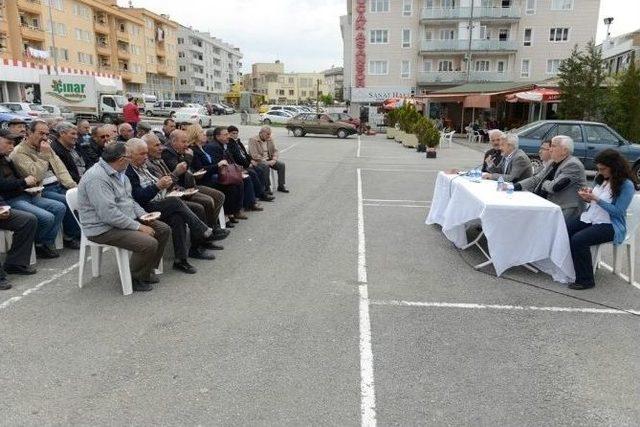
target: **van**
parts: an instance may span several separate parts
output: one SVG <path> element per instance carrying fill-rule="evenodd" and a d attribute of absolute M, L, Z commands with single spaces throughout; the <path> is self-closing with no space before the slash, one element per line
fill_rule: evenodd
<path fill-rule="evenodd" d="M 146 114 L 148 116 L 155 116 L 172 117 L 175 113 L 178 108 L 183 108 L 187 105 L 182 101 L 178 100 L 166 100 L 162 101 L 158 101 L 153 104 L 153 106 L 147 109 Z"/>

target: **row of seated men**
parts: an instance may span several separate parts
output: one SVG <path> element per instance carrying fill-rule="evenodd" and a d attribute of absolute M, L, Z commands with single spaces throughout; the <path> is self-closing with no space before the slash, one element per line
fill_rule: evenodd
<path fill-rule="evenodd" d="M 61 231 L 65 248 L 79 249 L 81 229 L 66 202 L 66 191 L 78 188 L 79 218 L 85 237 L 95 242 L 132 250 L 131 267 L 134 291 L 148 291 L 159 280 L 152 272 L 158 265 L 171 233 L 175 258 L 173 269 L 193 275 L 197 269 L 189 263 L 189 258 L 215 260 L 213 251 L 224 249 L 219 243 L 239 221 L 248 219 L 247 212 L 264 210 L 258 201 L 272 202 L 275 198 L 271 190 L 270 169 L 278 172 L 277 191 L 289 193 L 285 185 L 285 164 L 280 160 L 268 126 L 261 128 L 259 134 L 250 139 L 248 150 L 239 139 L 237 127 L 217 127 L 206 132 L 198 125 L 183 124 L 179 130 L 172 119 L 166 119 L 161 132 L 152 132 L 149 126 L 139 126 L 136 136 L 130 124 L 90 126 L 85 120 L 77 125 L 59 121 L 52 130 L 46 122 L 37 120 L 27 124 L 14 119 L 8 129 L 0 131 L 0 206 L 0 228 L 14 232 L 13 242 L 0 273 L 0 289 L 11 289 L 6 274 L 35 274 L 36 270 L 29 263 L 33 244 L 38 258 L 57 258 L 59 254 L 54 243 Z M 159 220 L 146 220 L 142 217 L 149 212 L 160 212 Z M 219 215 L 224 206 L 226 227 L 221 227 Z M 237 173 L 225 181 L 230 169 L 243 174 L 240 180 Z"/>

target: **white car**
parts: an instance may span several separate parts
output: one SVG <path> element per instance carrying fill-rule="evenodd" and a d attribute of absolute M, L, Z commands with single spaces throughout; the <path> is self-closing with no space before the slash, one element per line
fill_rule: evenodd
<path fill-rule="evenodd" d="M 57 117 L 62 117 L 65 121 L 73 123 L 77 122 L 76 121 L 76 117 L 75 113 L 65 106 L 60 107 L 56 105 L 51 105 L 43 104 L 42 107 L 50 113 Z"/>
<path fill-rule="evenodd" d="M 203 128 L 212 126 L 212 121 L 211 117 L 207 114 L 207 110 L 203 107 L 197 108 L 191 108 L 188 107 L 184 108 L 179 108 L 175 113 L 174 117 L 173 117 L 176 122 L 183 122 L 196 123 L 203 127 Z"/>
<path fill-rule="evenodd" d="M 6 102 L 1 104 L 9 109 L 14 113 L 23 116 L 39 119 L 46 119 L 56 117 L 44 109 L 41 105 L 32 103 L 18 102 Z"/>
<path fill-rule="evenodd" d="M 186 107 L 191 108 L 204 108 L 203 106 L 197 103 L 188 103 L 187 102 Z"/>
<path fill-rule="evenodd" d="M 287 122 L 290 118 L 294 117 L 295 114 L 285 110 L 273 110 L 265 113 L 260 114 L 260 122 L 263 124 L 268 125 L 272 123 L 279 123 L 283 124 Z"/>

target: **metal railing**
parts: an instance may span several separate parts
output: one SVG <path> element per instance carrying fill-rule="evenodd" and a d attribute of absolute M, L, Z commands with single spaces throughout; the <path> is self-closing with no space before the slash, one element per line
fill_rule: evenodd
<path fill-rule="evenodd" d="M 429 41 L 423 40 L 421 44 L 421 51 L 467 51 L 469 47 L 469 40 L 459 39 L 454 40 L 431 40 Z M 498 40 L 472 40 L 471 45 L 471 51 L 513 51 L 517 50 L 517 42 L 509 40 L 504 41 Z"/>
<path fill-rule="evenodd" d="M 455 20 L 460 19 L 470 19 L 472 7 L 457 7 L 453 8 L 422 8 L 421 19 L 430 20 L 436 20 L 451 19 Z M 480 19 L 519 19 L 522 15 L 520 7 L 509 7 L 505 8 L 501 7 L 473 7 L 473 17 Z"/>
<path fill-rule="evenodd" d="M 467 71 L 432 71 L 430 72 L 418 72 L 417 79 L 418 83 L 459 83 L 466 82 L 467 78 Z M 477 71 L 471 71 L 469 80 L 475 82 L 504 82 L 509 80 L 509 73 Z"/>

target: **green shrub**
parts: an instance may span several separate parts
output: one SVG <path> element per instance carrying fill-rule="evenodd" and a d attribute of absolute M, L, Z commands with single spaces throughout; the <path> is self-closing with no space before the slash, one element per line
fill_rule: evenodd
<path fill-rule="evenodd" d="M 425 117 L 421 117 L 414 126 L 414 132 L 418 139 L 419 145 L 424 145 L 430 148 L 434 148 L 438 145 L 440 138 L 440 134 L 436 126 L 435 122 Z"/>

